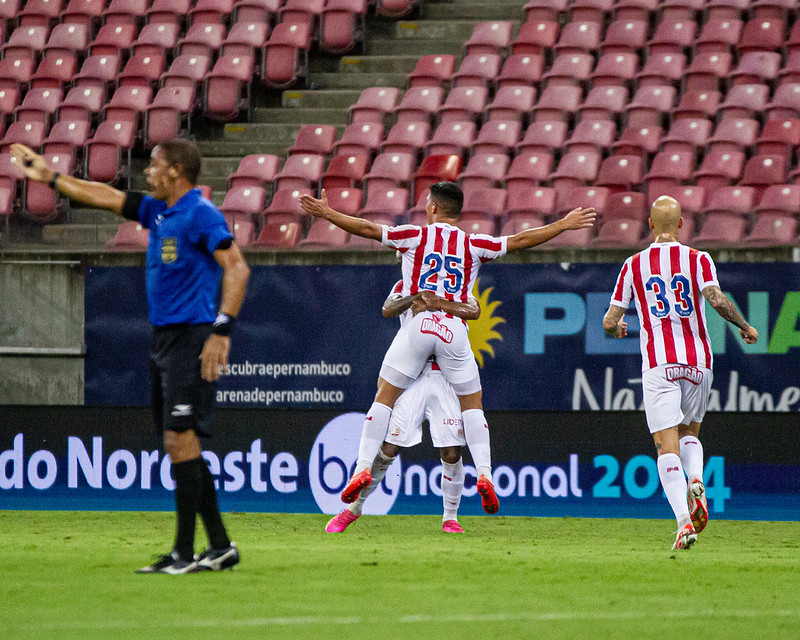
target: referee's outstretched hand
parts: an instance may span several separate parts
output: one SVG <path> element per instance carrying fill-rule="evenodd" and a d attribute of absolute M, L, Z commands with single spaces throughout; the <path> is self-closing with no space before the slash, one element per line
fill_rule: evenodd
<path fill-rule="evenodd" d="M 46 183 L 50 181 L 53 175 L 53 170 L 49 167 L 45 158 L 37 154 L 32 149 L 22 144 L 16 143 L 10 146 L 11 155 L 14 162 L 25 175 L 28 178 L 38 182 Z"/>
<path fill-rule="evenodd" d="M 206 340 L 200 356 L 201 364 L 201 377 L 208 382 L 213 382 L 218 380 L 220 376 L 220 370 L 224 371 L 227 365 L 230 348 L 230 337 L 213 334 Z"/>

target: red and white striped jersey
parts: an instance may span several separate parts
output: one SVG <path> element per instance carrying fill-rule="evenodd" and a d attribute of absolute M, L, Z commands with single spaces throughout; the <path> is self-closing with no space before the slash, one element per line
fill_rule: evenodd
<path fill-rule="evenodd" d="M 403 296 L 412 295 L 422 290 L 429 290 L 442 297 L 460 302 L 467 302 L 473 288 L 480 266 L 484 263 L 506 254 L 506 237 L 497 238 L 489 235 L 469 234 L 454 226 L 441 222 L 423 227 L 408 225 L 393 227 L 383 226 L 382 244 L 399 250 L 402 256 Z"/>
<path fill-rule="evenodd" d="M 640 323 L 640 340 L 644 371 L 663 364 L 682 364 L 712 368 L 712 352 L 705 319 L 705 300 L 700 293 L 707 287 L 718 283 L 714 262 L 708 254 L 675 242 L 651 244 L 648 248 L 627 259 L 620 271 L 610 304 L 626 308 L 634 299 Z"/>

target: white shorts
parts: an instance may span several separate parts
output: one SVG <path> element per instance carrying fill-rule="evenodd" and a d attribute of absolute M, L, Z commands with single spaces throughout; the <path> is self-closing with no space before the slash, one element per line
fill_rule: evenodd
<path fill-rule="evenodd" d="M 480 391 L 481 387 L 478 367 L 470 346 L 465 323 L 460 319 L 437 312 L 424 312 L 405 321 L 395 337 L 384 358 L 380 374 L 383 379 L 400 388 L 407 389 L 419 375 L 431 355 L 435 355 L 439 367 L 458 395 L 466 395 Z"/>
<path fill-rule="evenodd" d="M 466 446 L 459 400 L 449 383 L 441 372 L 426 366 L 425 370 L 411 386 L 405 390 L 395 404 L 391 416 L 386 441 L 400 447 L 410 447 L 420 443 L 422 439 L 422 421 L 427 418 L 429 422 L 432 441 L 436 448 Z"/>
<path fill-rule="evenodd" d="M 649 429 L 652 433 L 683 424 L 687 425 L 691 422 L 702 422 L 707 409 L 713 376 L 711 369 L 686 365 L 668 364 L 655 367 L 644 372 L 642 378 L 645 411 Z"/>

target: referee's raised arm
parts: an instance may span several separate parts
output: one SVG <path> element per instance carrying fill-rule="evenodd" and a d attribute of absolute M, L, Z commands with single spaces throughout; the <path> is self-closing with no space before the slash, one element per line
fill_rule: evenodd
<path fill-rule="evenodd" d="M 29 179 L 45 184 L 49 184 L 51 188 L 73 200 L 110 211 L 122 217 L 123 209 L 127 194 L 106 184 L 84 180 L 55 172 L 49 167 L 45 158 L 37 154 L 33 150 L 22 144 L 12 144 L 10 150 L 15 162 Z"/>

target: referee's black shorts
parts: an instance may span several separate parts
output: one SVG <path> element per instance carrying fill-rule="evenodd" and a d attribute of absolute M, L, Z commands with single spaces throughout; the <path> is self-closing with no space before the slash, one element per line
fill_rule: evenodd
<path fill-rule="evenodd" d="M 212 330 L 212 324 L 182 324 L 154 328 L 151 343 L 150 367 L 151 373 L 151 400 L 156 428 L 160 431 L 167 430 L 183 432 L 193 429 L 200 436 L 209 437 L 213 435 L 213 413 L 215 398 L 215 384 L 202 379 L 200 356 L 204 344 Z"/>

